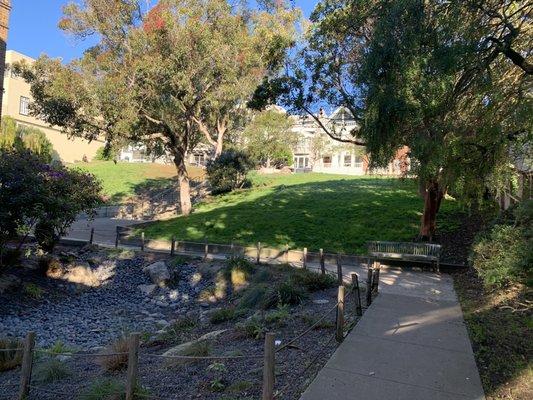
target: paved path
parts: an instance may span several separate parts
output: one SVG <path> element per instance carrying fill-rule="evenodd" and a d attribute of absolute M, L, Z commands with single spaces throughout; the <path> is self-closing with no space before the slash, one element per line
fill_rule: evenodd
<path fill-rule="evenodd" d="M 140 223 L 145 221 L 130 220 L 104 217 L 96 218 L 91 221 L 84 218 L 81 218 L 75 221 L 71 226 L 65 238 L 70 239 L 74 239 L 89 240 L 91 228 L 95 228 L 94 241 L 95 243 L 106 244 L 110 245 L 115 243 L 116 233 L 116 226 L 128 226 Z"/>
<path fill-rule="evenodd" d="M 453 288 L 452 278 L 448 275 L 390 268 L 382 270 L 379 295 L 363 316 L 353 331 L 349 334 L 301 397 L 301 400 L 353 400 L 357 399 L 374 400 L 448 400 L 455 399 L 484 400 L 483 391 L 460 307 Z M 366 276 L 363 270 L 358 270 L 360 278 Z"/>

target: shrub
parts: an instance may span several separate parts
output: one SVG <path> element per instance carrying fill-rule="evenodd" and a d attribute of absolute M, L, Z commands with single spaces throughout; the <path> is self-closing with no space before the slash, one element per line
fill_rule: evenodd
<path fill-rule="evenodd" d="M 263 336 L 266 331 L 266 329 L 258 317 L 255 316 L 241 323 L 237 323 L 235 326 L 235 331 L 239 336 L 251 338 L 255 339 L 259 339 L 263 337 Z"/>
<path fill-rule="evenodd" d="M 243 292 L 238 304 L 238 308 L 245 309 L 255 308 L 263 304 L 268 291 L 267 285 L 260 284 L 260 285 L 251 286 Z"/>
<path fill-rule="evenodd" d="M 71 375 L 69 368 L 62 362 L 55 358 L 53 358 L 46 361 L 37 364 L 34 371 L 34 379 L 39 383 L 46 383 L 44 384 L 55 382 L 63 379 Z"/>
<path fill-rule="evenodd" d="M 44 291 L 42 288 L 35 284 L 31 283 L 26 283 L 24 286 L 24 292 L 32 298 L 38 300 L 42 298 Z"/>
<path fill-rule="evenodd" d="M 277 289 L 279 300 L 279 304 L 284 305 L 297 305 L 301 303 L 307 296 L 306 292 L 301 288 L 291 279 L 287 281 L 283 282 L 279 285 Z"/>
<path fill-rule="evenodd" d="M 233 308 L 223 308 L 212 313 L 210 317 L 210 322 L 213 324 L 217 324 L 222 323 L 227 321 L 231 321 L 236 319 L 240 316 L 243 315 L 241 311 L 238 311 Z"/>
<path fill-rule="evenodd" d="M 471 259 L 472 264 L 487 286 L 500 287 L 519 282 L 531 285 L 533 281 L 533 238 L 531 230 L 532 209 L 531 205 L 533 201 L 526 201 L 517 208 L 509 219 L 500 221 L 485 232 L 479 235 L 473 245 Z"/>
<path fill-rule="evenodd" d="M 27 151 L 0 150 L 0 215 L 0 263 L 1 265 L 5 246 L 8 240 L 22 237 L 21 245 L 25 239 L 25 235 L 34 230 L 38 243 L 45 250 L 50 252 L 59 237 L 64 234 L 80 212 L 84 211 L 90 214 L 94 213 L 96 207 L 101 204 L 100 194 L 101 186 L 93 176 L 77 170 L 70 170 L 59 164 L 47 164 L 37 155 Z"/>
<path fill-rule="evenodd" d="M 118 158 L 119 151 L 109 146 L 102 146 L 98 148 L 94 157 L 94 160 L 103 161 L 110 161 L 114 160 Z"/>
<path fill-rule="evenodd" d="M 121 337 L 113 342 L 104 349 L 101 354 L 97 359 L 98 364 L 106 371 L 115 371 L 124 369 L 127 365 L 128 359 L 128 353 L 129 345 L 127 337 Z"/>
<path fill-rule="evenodd" d="M 21 364 L 22 360 L 22 350 L 15 350 L 23 347 L 23 343 L 21 340 L 12 338 L 4 338 L 0 340 L 0 359 L 0 372 L 10 370 L 16 368 Z"/>
<path fill-rule="evenodd" d="M 242 188 L 250 184 L 246 177 L 248 172 L 253 168 L 253 164 L 246 152 L 235 150 L 228 150 L 223 152 L 215 159 L 208 162 L 206 168 L 207 175 L 213 194 L 220 194 L 230 192 L 238 188 Z"/>
<path fill-rule="evenodd" d="M 295 283 L 305 287 L 308 291 L 313 292 L 326 289 L 337 286 L 337 279 L 333 276 L 327 273 L 323 275 L 312 271 L 301 269 L 297 269 L 293 274 L 293 279 Z"/>
<path fill-rule="evenodd" d="M 224 276 L 227 281 L 231 282 L 233 288 L 238 289 L 243 287 L 247 285 L 255 271 L 255 265 L 244 257 L 233 257 L 228 260 L 226 268 L 224 270 Z"/>
<path fill-rule="evenodd" d="M 50 163 L 56 153 L 54 152 L 52 144 L 48 139 L 43 131 L 37 128 L 22 126 L 17 126 L 16 121 L 12 118 L 8 116 L 4 116 L 2 119 L 0 135 L 0 149 L 21 151 L 28 150 L 37 155 L 45 162 Z"/>
<path fill-rule="evenodd" d="M 189 317 L 182 317 L 168 326 L 163 334 L 159 336 L 159 339 L 167 343 L 173 344 L 182 342 L 188 335 L 191 330 L 196 326 L 198 322 L 196 319 Z"/>
<path fill-rule="evenodd" d="M 268 312 L 265 316 L 265 322 L 268 324 L 274 324 L 278 326 L 280 326 L 285 325 L 286 321 L 290 318 L 290 314 L 287 306 L 285 305 L 281 305 L 283 306 L 277 306 L 279 307 L 275 310 Z"/>
<path fill-rule="evenodd" d="M 121 400 L 125 398 L 125 388 L 124 384 L 112 378 L 100 378 L 90 384 L 90 386 L 83 392 L 81 394 L 79 398 L 85 400 Z"/>

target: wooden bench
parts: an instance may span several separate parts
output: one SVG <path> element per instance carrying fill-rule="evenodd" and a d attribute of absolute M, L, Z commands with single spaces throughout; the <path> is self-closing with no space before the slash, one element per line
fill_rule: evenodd
<path fill-rule="evenodd" d="M 382 259 L 386 259 L 404 261 L 416 261 L 429 262 L 435 266 L 436 271 L 439 271 L 440 263 L 440 257 L 441 245 L 426 243 L 402 242 L 373 241 L 368 243 L 368 254 L 372 257 Z"/>

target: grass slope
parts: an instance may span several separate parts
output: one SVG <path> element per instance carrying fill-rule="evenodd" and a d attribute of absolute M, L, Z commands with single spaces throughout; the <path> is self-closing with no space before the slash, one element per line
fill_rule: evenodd
<path fill-rule="evenodd" d="M 141 193 L 145 191 L 169 186 L 176 174 L 176 168 L 172 165 L 165 165 L 153 163 L 125 163 L 121 162 L 116 164 L 111 161 L 95 161 L 88 163 L 80 163 L 72 164 L 71 167 L 75 168 L 79 168 L 96 176 L 102 182 L 104 194 L 108 197 L 111 203 L 117 203 L 132 195 Z M 203 171 L 195 167 L 189 167 L 190 176 L 194 179 L 203 176 Z"/>
<path fill-rule="evenodd" d="M 249 244 L 260 242 L 267 247 L 280 247 L 286 244 L 294 248 L 308 247 L 310 251 L 322 248 L 331 252 L 360 253 L 365 252 L 365 243 L 370 240 L 410 240 L 417 234 L 423 204 L 416 192 L 414 181 L 389 178 L 361 177 L 310 173 L 308 174 L 253 176 L 254 188 L 213 198 L 197 206 L 192 215 L 148 224 L 142 227 L 148 238 L 169 240 L 173 235 L 182 240 L 201 240 L 207 236 L 210 242 Z M 441 217 L 456 210 L 455 202 L 445 201 L 441 210 Z"/>

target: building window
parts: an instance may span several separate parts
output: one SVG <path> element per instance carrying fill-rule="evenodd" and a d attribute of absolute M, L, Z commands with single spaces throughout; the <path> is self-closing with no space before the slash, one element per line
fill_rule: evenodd
<path fill-rule="evenodd" d="M 332 157 L 330 156 L 324 156 L 323 159 L 323 166 L 326 167 L 331 167 L 332 161 Z"/>
<path fill-rule="evenodd" d="M 30 99 L 27 97 L 21 96 L 20 98 L 19 113 L 22 115 L 29 115 L 29 107 Z"/>
<path fill-rule="evenodd" d="M 361 156 L 355 156 L 354 164 L 354 168 L 359 168 L 359 169 L 363 167 L 363 163 L 362 158 Z"/>
<path fill-rule="evenodd" d="M 350 167 L 351 165 L 352 157 L 350 153 L 349 155 L 345 155 L 344 158 L 344 167 Z"/>

